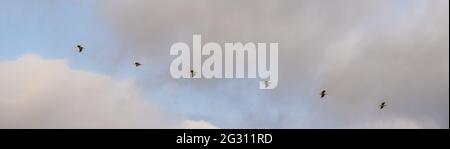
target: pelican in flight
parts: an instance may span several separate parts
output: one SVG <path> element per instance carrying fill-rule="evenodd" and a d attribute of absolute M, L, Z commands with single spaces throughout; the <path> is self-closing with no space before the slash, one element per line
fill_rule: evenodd
<path fill-rule="evenodd" d="M 135 64 L 135 67 L 137 67 L 141 66 L 141 63 L 137 62 L 133 63 Z"/>
<path fill-rule="evenodd" d="M 75 46 L 78 48 L 79 53 L 81 53 L 84 49 L 84 47 L 80 45 Z"/>
<path fill-rule="evenodd" d="M 268 88 L 270 83 L 268 80 L 263 80 L 264 84 L 265 84 L 265 88 Z"/>
<path fill-rule="evenodd" d="M 325 96 L 326 94 L 327 96 L 326 91 L 327 90 L 322 90 L 320 94 L 321 98 L 324 98 Z"/>
<path fill-rule="evenodd" d="M 190 72 L 192 79 L 195 75 L 197 73 L 193 70 L 191 70 Z"/>
<path fill-rule="evenodd" d="M 382 102 L 380 105 L 380 109 L 383 109 L 386 105 L 387 107 L 386 102 Z"/>

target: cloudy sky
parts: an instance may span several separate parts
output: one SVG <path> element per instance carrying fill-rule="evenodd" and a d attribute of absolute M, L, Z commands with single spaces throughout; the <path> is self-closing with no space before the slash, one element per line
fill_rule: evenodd
<path fill-rule="evenodd" d="M 445 128 L 449 127 L 449 0 L 278 0 L 192 0 L 188 1 L 172 0 L 38 0 L 0 0 L 0 128 Z M 203 42 L 279 42 L 279 84 L 275 90 L 258 90 L 258 79 L 171 79 L 169 65 L 175 57 L 169 55 L 170 46 L 176 42 L 192 43 L 192 34 L 201 34 Z M 321 89 L 326 89 L 329 95 L 323 100 L 318 95 Z M 82 44 L 87 49 L 81 54 L 77 53 L 76 44 Z M 388 106 L 381 111 L 377 105 L 386 100 Z M 140 61 L 143 65 L 137 69 L 133 67 L 133 61 Z"/>

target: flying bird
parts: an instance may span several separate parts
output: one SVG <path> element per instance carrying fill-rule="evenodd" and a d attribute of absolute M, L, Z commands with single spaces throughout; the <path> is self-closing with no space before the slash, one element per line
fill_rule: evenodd
<path fill-rule="evenodd" d="M 268 87 L 270 83 L 268 80 L 265 80 L 263 81 L 265 85 L 265 88 L 269 88 Z"/>
<path fill-rule="evenodd" d="M 382 102 L 380 105 L 380 109 L 383 109 L 386 105 L 387 107 L 386 102 Z"/>
<path fill-rule="evenodd" d="M 75 46 L 78 48 L 80 54 L 84 49 L 84 47 L 80 45 Z"/>
<path fill-rule="evenodd" d="M 191 74 L 192 79 L 195 75 L 197 73 L 193 70 L 191 70 L 190 72 Z"/>
<path fill-rule="evenodd" d="M 141 66 L 141 63 L 137 62 L 133 63 L 135 64 L 135 67 L 137 67 Z"/>
<path fill-rule="evenodd" d="M 326 91 L 327 90 L 322 90 L 320 94 L 321 98 L 324 98 L 325 96 L 326 94 L 327 96 Z"/>

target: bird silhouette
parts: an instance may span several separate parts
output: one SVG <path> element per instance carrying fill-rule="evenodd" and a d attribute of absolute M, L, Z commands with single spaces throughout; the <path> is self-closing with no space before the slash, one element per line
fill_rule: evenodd
<path fill-rule="evenodd" d="M 264 84 L 265 84 L 265 88 L 268 88 L 270 83 L 268 80 L 263 80 Z"/>
<path fill-rule="evenodd" d="M 191 70 L 190 72 L 191 74 L 192 79 L 195 75 L 197 73 L 193 70 Z"/>
<path fill-rule="evenodd" d="M 320 94 L 321 98 L 324 98 L 325 96 L 326 94 L 327 96 L 326 91 L 327 90 L 322 90 Z"/>
<path fill-rule="evenodd" d="M 84 47 L 80 45 L 75 46 L 78 48 L 78 52 L 81 53 L 84 49 Z"/>
<path fill-rule="evenodd" d="M 387 106 L 386 103 L 387 102 L 382 102 L 380 105 L 380 109 L 382 109 Z"/>
<path fill-rule="evenodd" d="M 141 63 L 137 62 L 133 63 L 135 64 L 135 67 L 137 67 L 141 66 Z"/>

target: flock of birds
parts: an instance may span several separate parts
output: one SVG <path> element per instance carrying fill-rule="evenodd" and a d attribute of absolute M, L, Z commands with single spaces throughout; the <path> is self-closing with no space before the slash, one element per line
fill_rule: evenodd
<path fill-rule="evenodd" d="M 83 52 L 85 48 L 81 45 L 77 45 L 76 47 L 78 48 L 78 52 L 81 53 Z M 142 65 L 142 64 L 138 62 L 134 62 L 135 67 L 138 67 Z"/>
<path fill-rule="evenodd" d="M 320 93 L 320 97 L 323 98 L 327 95 L 326 90 L 322 90 Z M 385 101 L 383 101 L 379 106 L 380 109 L 382 109 L 387 106 Z"/>
<path fill-rule="evenodd" d="M 327 95 L 326 90 L 322 90 L 320 93 L 320 97 L 323 98 Z M 80 53 L 84 51 L 82 50 L 86 49 L 82 46 L 80 45 L 77 45 L 78 51 Z M 382 109 L 387 106 L 385 101 L 383 101 L 379 106 L 380 109 Z M 190 76 L 193 78 L 195 76 L 197 72 L 193 71 L 195 70 L 190 70 Z M 266 89 L 269 85 L 271 83 L 267 80 L 262 81 L 264 82 Z M 142 64 L 138 62 L 134 62 L 135 67 L 138 67 L 142 65 Z"/>

